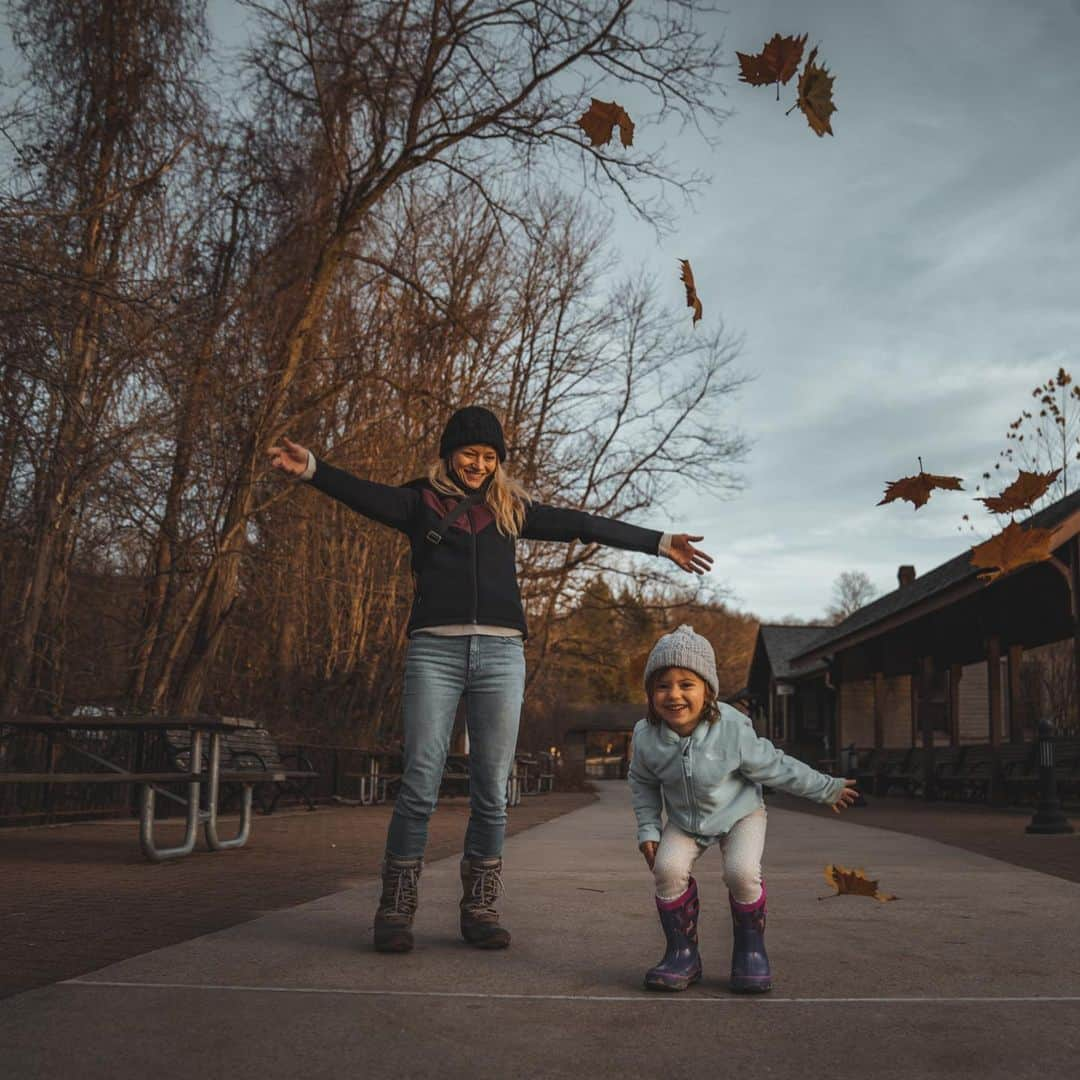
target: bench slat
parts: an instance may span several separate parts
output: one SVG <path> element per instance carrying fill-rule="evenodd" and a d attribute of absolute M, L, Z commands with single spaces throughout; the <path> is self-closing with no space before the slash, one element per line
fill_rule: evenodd
<path fill-rule="evenodd" d="M 150 783 L 189 782 L 206 779 L 206 774 L 195 774 L 172 771 L 153 773 L 9 773 L 0 772 L 0 783 Z"/>

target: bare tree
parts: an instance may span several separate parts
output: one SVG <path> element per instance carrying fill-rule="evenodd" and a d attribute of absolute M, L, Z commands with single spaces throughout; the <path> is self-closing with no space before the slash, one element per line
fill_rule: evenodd
<path fill-rule="evenodd" d="M 846 570 L 840 573 L 834 582 L 832 600 L 826 612 L 827 621 L 835 626 L 871 601 L 875 596 L 877 591 L 866 572 Z"/>
<path fill-rule="evenodd" d="M 1080 461 L 1080 385 L 1075 384 L 1070 373 L 1061 367 L 1055 375 L 1032 389 L 1031 395 L 1036 401 L 1038 413 L 1025 409 L 1009 426 L 1006 438 L 1009 445 L 1000 452 L 994 471 L 1000 472 L 1002 465 L 1010 465 L 1029 471 L 1044 472 L 1060 468 L 1060 473 L 1039 502 L 1052 502 L 1067 496 L 1070 490 L 1070 464 L 1076 476 L 1076 461 Z M 992 479 L 988 471 L 982 475 L 984 480 Z"/>
<path fill-rule="evenodd" d="M 706 43 L 694 25 L 694 4 L 676 0 L 657 11 L 625 0 L 568 0 L 560 5 L 439 0 L 422 10 L 410 4 L 353 0 L 284 0 L 272 5 L 252 1 L 262 31 L 248 58 L 253 107 L 243 145 L 251 151 L 250 172 L 262 176 L 266 206 L 280 208 L 277 246 L 283 278 L 266 347 L 266 367 L 231 474 L 213 562 L 197 595 L 199 609 L 175 693 L 179 710 L 193 710 L 201 699 L 226 621 L 238 594 L 238 575 L 264 447 L 282 427 L 290 389 L 306 355 L 310 355 L 333 287 L 343 266 L 378 226 L 378 218 L 410 175 L 454 174 L 476 190 L 500 219 L 518 220 L 500 177 L 574 160 L 614 186 L 644 214 L 661 210 L 634 195 L 637 180 L 669 181 L 693 188 L 696 177 L 680 179 L 657 155 L 584 146 L 573 120 L 600 80 L 649 92 L 659 120 L 672 115 L 696 124 L 719 120 L 719 45 Z"/>
<path fill-rule="evenodd" d="M 13 6 L 15 41 L 26 59 L 29 72 L 28 96 L 9 118 L 8 135 L 16 148 L 16 168 L 4 193 L 0 212 L 9 224 L 17 224 L 22 244 L 6 253 L 6 267 L 19 272 L 49 299 L 35 313 L 42 331 L 24 369 L 47 404 L 30 495 L 28 562 L 21 568 L 2 685 L 3 709 L 15 705 L 31 677 L 39 635 L 46 653 L 63 618 L 67 571 L 75 545 L 74 521 L 87 488 L 116 452 L 125 429 L 108 431 L 112 405 L 140 341 L 150 329 L 146 324 L 153 288 L 138 267 L 142 226 L 160 205 L 166 177 L 190 141 L 199 115 L 191 78 L 201 42 L 201 15 L 189 0 L 27 1 Z"/>

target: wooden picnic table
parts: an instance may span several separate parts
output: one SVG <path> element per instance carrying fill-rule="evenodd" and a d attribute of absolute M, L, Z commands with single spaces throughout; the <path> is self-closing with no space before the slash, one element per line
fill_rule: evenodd
<path fill-rule="evenodd" d="M 52 715 L 17 714 L 0 721 L 0 740 L 14 732 L 47 733 L 51 748 L 59 738 L 62 746 L 104 768 L 81 773 L 52 771 L 52 753 L 46 773 L 0 771 L 0 783 L 80 784 L 103 783 L 139 784 L 140 847 L 147 858 L 156 862 L 187 855 L 194 849 L 199 823 L 203 824 L 208 847 L 213 851 L 242 846 L 250 834 L 253 784 L 268 779 L 265 770 L 221 771 L 221 738 L 226 733 L 258 726 L 253 719 L 220 715 L 181 715 L 87 714 Z M 191 732 L 191 753 L 187 771 L 165 772 L 130 769 L 71 742 L 66 736 L 77 731 L 123 730 L 140 734 L 185 730 Z M 165 795 L 187 804 L 184 842 L 175 847 L 159 847 L 154 840 L 154 808 L 159 784 L 183 782 L 189 787 L 186 800 L 165 791 Z M 222 778 L 244 785 L 240 824 L 236 835 L 228 840 L 217 836 L 217 808 L 219 787 Z M 203 773 L 202 736 L 209 736 L 207 767 Z M 200 796 L 203 782 L 207 790 L 206 811 L 201 811 Z"/>

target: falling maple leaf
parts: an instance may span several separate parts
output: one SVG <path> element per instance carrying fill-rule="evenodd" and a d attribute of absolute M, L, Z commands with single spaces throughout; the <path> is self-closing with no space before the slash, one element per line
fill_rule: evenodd
<path fill-rule="evenodd" d="M 925 504 L 929 499 L 931 491 L 937 488 L 948 490 L 963 490 L 961 478 L 952 476 L 941 476 L 923 472 L 921 458 L 919 458 L 920 471 L 917 475 L 903 478 L 896 481 L 888 482 L 884 496 L 876 505 L 881 505 L 899 499 L 905 499 L 913 503 L 916 510 Z"/>
<path fill-rule="evenodd" d="M 784 37 L 776 33 L 765 45 L 759 54 L 746 54 L 736 51 L 740 66 L 740 80 L 752 85 L 763 85 L 776 84 L 779 99 L 779 84 L 788 82 L 798 69 L 807 35 Z"/>
<path fill-rule="evenodd" d="M 687 306 L 694 309 L 693 325 L 702 318 L 702 305 L 697 293 L 692 271 L 688 260 L 680 259 L 681 268 L 680 279 L 685 285 Z"/>
<path fill-rule="evenodd" d="M 588 136 L 592 146 L 604 145 L 611 140 L 616 124 L 619 128 L 621 142 L 624 147 L 629 147 L 633 143 L 634 124 L 623 108 L 614 102 L 606 102 L 593 98 L 589 109 L 577 120 L 577 124 L 583 129 Z"/>
<path fill-rule="evenodd" d="M 1002 532 L 972 549 L 970 560 L 972 566 L 984 568 L 984 572 L 978 575 L 980 580 L 988 583 L 1023 566 L 1050 559 L 1051 555 L 1050 544 L 1052 530 L 1039 528 L 1025 528 L 1015 522 L 1011 522 Z"/>
<path fill-rule="evenodd" d="M 825 880 L 836 890 L 835 895 L 862 895 L 870 897 L 882 903 L 896 899 L 896 895 L 880 893 L 877 880 L 867 878 L 864 870 L 847 868 L 837 864 L 829 864 L 824 871 Z"/>
<path fill-rule="evenodd" d="M 1002 491 L 1000 495 L 978 499 L 992 512 L 997 513 L 1013 513 L 1019 510 L 1030 508 L 1032 504 L 1044 494 L 1062 470 L 1058 468 L 1046 473 L 1029 472 L 1021 469 L 1017 479 Z"/>
<path fill-rule="evenodd" d="M 831 75 L 823 65 L 819 66 L 814 63 L 817 53 L 816 47 L 811 52 L 798 83 L 798 98 L 796 104 L 805 115 L 811 127 L 820 138 L 826 133 L 833 135 L 830 122 L 831 114 L 837 109 L 832 101 L 832 86 L 835 76 Z"/>

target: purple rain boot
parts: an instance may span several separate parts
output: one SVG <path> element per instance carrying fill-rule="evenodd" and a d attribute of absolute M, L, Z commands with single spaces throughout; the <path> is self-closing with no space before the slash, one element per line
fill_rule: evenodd
<path fill-rule="evenodd" d="M 701 978 L 702 967 L 698 949 L 697 923 L 699 911 L 699 902 L 696 881 L 690 876 L 688 889 L 678 898 L 666 900 L 656 897 L 656 904 L 668 946 L 662 961 L 645 974 L 645 985 L 648 990 L 682 991 Z"/>
<path fill-rule="evenodd" d="M 771 990 L 771 971 L 765 947 L 764 936 L 766 920 L 766 893 L 763 881 L 761 896 L 753 903 L 740 903 L 728 892 L 734 927 L 734 938 L 730 984 L 730 989 L 737 993 L 761 993 Z"/>

